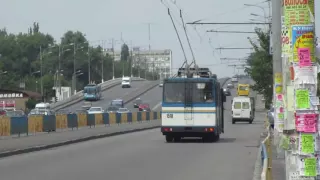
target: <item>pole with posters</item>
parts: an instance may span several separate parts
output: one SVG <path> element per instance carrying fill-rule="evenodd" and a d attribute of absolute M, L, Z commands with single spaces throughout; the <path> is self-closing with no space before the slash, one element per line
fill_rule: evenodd
<path fill-rule="evenodd" d="M 283 111 L 284 125 L 283 132 L 279 145 L 285 151 L 286 173 L 286 179 L 293 180 L 297 180 L 301 179 L 308 180 L 315 180 L 317 176 L 320 172 L 317 158 L 320 148 L 318 126 L 318 121 L 319 115 L 318 111 L 319 99 L 317 96 L 317 75 L 318 69 L 315 56 L 314 21 L 314 0 L 292 1 L 283 0 L 282 32 L 282 56 L 284 93 L 284 97 L 278 97 L 284 99 L 284 107 Z"/>

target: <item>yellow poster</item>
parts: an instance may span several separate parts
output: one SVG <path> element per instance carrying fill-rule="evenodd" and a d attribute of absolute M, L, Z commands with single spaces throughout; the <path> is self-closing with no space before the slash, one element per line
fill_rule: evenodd
<path fill-rule="evenodd" d="M 285 25 L 289 26 L 294 25 L 301 24 L 299 25 L 307 24 L 311 24 L 311 22 L 312 16 L 310 16 L 311 14 L 314 15 L 314 0 L 283 0 L 283 6 L 285 18 Z"/>

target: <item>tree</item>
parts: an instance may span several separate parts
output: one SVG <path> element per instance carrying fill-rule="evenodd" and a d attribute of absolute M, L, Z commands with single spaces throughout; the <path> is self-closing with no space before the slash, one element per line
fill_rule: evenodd
<path fill-rule="evenodd" d="M 123 44 L 121 48 L 121 61 L 128 61 L 129 53 L 129 48 L 127 44 Z"/>
<path fill-rule="evenodd" d="M 105 54 L 101 46 L 93 47 L 88 42 L 83 33 L 78 31 L 67 31 L 62 37 L 60 42 L 56 42 L 52 36 L 41 32 L 40 25 L 35 22 L 32 26 L 28 28 L 26 33 L 21 32 L 17 34 L 8 33 L 5 28 L 0 29 L 0 88 L 11 89 L 19 89 L 20 82 L 25 82 L 25 90 L 41 92 L 41 79 L 43 84 L 43 94 L 48 99 L 54 95 L 52 88 L 55 84 L 57 75 L 61 74 L 61 86 L 71 86 L 72 77 L 75 75 L 76 79 L 77 90 L 82 90 L 84 86 L 89 83 L 89 61 L 90 63 L 90 80 L 100 83 L 102 79 L 108 80 L 113 78 L 113 58 L 109 54 Z M 124 69 L 126 75 L 130 75 L 130 71 L 131 65 L 127 62 L 129 55 L 129 49 L 127 45 L 123 43 L 121 55 L 122 62 L 115 62 L 115 66 L 114 73 L 115 77 L 122 77 Z M 137 69 L 133 67 L 133 75 L 138 76 Z M 141 74 L 144 78 L 144 71 L 140 71 Z M 150 73 L 146 72 L 149 79 Z M 59 66 L 60 62 L 60 72 L 58 72 Z M 76 73 L 73 72 L 75 66 Z M 59 57 L 59 51 L 61 56 Z M 40 60 L 42 58 L 42 64 Z M 40 72 L 42 68 L 42 74 Z M 8 73 L 2 73 L 6 71 Z"/>
<path fill-rule="evenodd" d="M 273 87 L 273 70 L 272 57 L 269 53 L 270 38 L 269 33 L 270 32 L 265 32 L 260 29 L 256 29 L 255 31 L 257 36 L 258 36 L 258 41 L 256 42 L 252 41 L 254 40 L 249 40 L 254 50 L 254 52 L 250 54 L 247 60 L 247 63 L 249 67 L 245 69 L 245 72 L 255 81 L 255 85 L 252 86 L 253 90 L 254 90 L 260 93 L 265 96 L 266 102 L 266 106 L 267 106 L 272 103 Z"/>

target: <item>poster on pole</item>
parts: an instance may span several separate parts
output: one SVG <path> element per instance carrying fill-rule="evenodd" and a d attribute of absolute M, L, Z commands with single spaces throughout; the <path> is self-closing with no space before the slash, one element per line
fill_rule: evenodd
<path fill-rule="evenodd" d="M 306 48 L 310 49 L 310 56 L 311 62 L 315 62 L 314 51 L 315 53 L 314 38 L 314 26 L 312 25 L 295 25 L 293 26 L 292 27 L 292 38 L 293 58 L 293 62 L 299 62 L 299 49 Z"/>
<path fill-rule="evenodd" d="M 285 20 L 285 25 L 289 26 L 299 24 L 311 24 L 312 22 L 312 18 L 314 15 L 314 0 L 283 0 L 283 5 Z"/>
<path fill-rule="evenodd" d="M 291 39 L 292 41 L 291 34 L 291 26 L 286 26 L 284 23 L 284 18 L 285 20 L 284 16 L 281 17 L 282 27 L 281 37 L 282 41 L 281 43 L 282 45 L 282 57 L 287 56 L 288 56 L 292 53 L 290 53 L 292 48 L 291 49 L 292 45 Z"/>

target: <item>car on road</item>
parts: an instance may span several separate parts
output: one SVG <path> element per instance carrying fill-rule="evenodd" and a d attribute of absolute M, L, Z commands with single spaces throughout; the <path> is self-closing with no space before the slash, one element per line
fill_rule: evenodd
<path fill-rule="evenodd" d="M 88 114 L 97 114 L 102 113 L 105 111 L 100 107 L 92 107 L 88 110 Z"/>
<path fill-rule="evenodd" d="M 142 111 L 147 108 L 150 108 L 149 104 L 145 103 L 144 104 L 140 104 L 138 108 L 140 112 L 141 111 Z"/>
<path fill-rule="evenodd" d="M 129 113 L 131 111 L 129 109 L 125 108 L 119 108 L 117 112 L 118 113 Z"/>
<path fill-rule="evenodd" d="M 231 93 L 229 89 L 228 88 L 224 88 L 223 91 L 224 95 L 227 96 L 231 96 Z"/>
<path fill-rule="evenodd" d="M 138 108 L 141 103 L 142 105 L 142 100 L 139 98 L 137 98 L 134 102 L 134 108 Z"/>
<path fill-rule="evenodd" d="M 82 106 L 82 108 L 88 110 L 92 107 L 92 103 L 88 101 L 85 101 Z"/>
<path fill-rule="evenodd" d="M 231 80 L 233 82 L 238 82 L 238 80 L 237 76 L 233 76 Z"/>
<path fill-rule="evenodd" d="M 125 107 L 124 106 L 124 101 L 121 99 L 114 99 L 116 100 L 112 100 L 110 104 L 110 106 L 115 106 L 121 108 Z"/>
<path fill-rule="evenodd" d="M 119 109 L 119 107 L 115 106 L 109 106 L 106 110 L 107 113 L 116 113 Z"/>
<path fill-rule="evenodd" d="M 227 88 L 232 89 L 230 88 L 234 88 L 234 85 L 232 83 L 228 83 L 227 86 Z"/>

